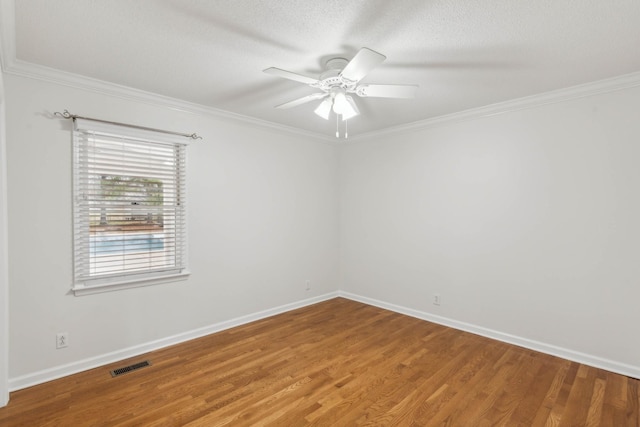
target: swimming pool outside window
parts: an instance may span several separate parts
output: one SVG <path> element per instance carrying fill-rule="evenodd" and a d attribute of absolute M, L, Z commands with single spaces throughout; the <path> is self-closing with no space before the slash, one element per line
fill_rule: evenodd
<path fill-rule="evenodd" d="M 105 290 L 144 284 L 186 274 L 186 202 L 185 198 L 186 148 L 184 143 L 173 142 L 151 132 L 141 132 L 114 125 L 95 124 L 88 121 L 77 120 L 74 138 L 74 291 Z"/>

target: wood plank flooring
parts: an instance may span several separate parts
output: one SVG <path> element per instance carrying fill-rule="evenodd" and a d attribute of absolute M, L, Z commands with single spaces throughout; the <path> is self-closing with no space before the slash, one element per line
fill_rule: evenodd
<path fill-rule="evenodd" d="M 338 298 L 131 359 L 12 393 L 9 405 L 0 410 L 0 426 L 357 426 L 639 426 L 640 381 L 344 299 Z M 108 371 L 149 358 L 153 365 L 112 379 Z"/>

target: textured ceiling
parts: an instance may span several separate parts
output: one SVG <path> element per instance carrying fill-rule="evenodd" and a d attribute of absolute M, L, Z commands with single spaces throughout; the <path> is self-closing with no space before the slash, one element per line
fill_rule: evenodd
<path fill-rule="evenodd" d="M 350 133 L 364 133 L 562 88 L 640 71 L 640 0 L 468 0 L 322 1 L 292 0 L 150 0 L 142 1 L 120 0 L 17 0 L 13 5 L 15 12 L 15 34 L 8 35 L 15 43 L 15 59 L 200 104 L 329 136 L 335 131 L 335 120 L 325 121 L 312 113 L 318 101 L 288 110 L 276 110 L 274 106 L 314 92 L 309 86 L 263 73 L 263 69 L 272 66 L 316 77 L 322 72 L 325 61 L 335 55 L 350 59 L 363 45 L 386 55 L 388 59 L 371 72 L 363 82 L 420 85 L 416 99 L 356 99 L 362 114 L 349 121 Z"/>

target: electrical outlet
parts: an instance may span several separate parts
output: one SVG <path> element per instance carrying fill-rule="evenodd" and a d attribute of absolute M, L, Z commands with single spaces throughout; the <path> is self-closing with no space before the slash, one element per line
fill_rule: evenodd
<path fill-rule="evenodd" d="M 69 343 L 68 341 L 69 339 L 69 333 L 67 332 L 61 332 L 56 335 L 56 348 L 58 349 L 67 347 Z"/>
<path fill-rule="evenodd" d="M 441 305 L 441 298 L 440 294 L 434 294 L 433 297 L 433 304 L 438 306 Z"/>
<path fill-rule="evenodd" d="M 310 291 L 311 289 L 310 280 L 307 279 L 306 282 L 306 291 Z"/>

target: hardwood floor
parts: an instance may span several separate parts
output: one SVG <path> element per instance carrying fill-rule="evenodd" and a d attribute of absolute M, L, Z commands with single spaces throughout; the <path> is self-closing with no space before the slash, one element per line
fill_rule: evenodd
<path fill-rule="evenodd" d="M 131 359 L 12 393 L 9 405 L 0 410 L 0 426 L 308 426 L 557 426 L 639 426 L 640 381 L 344 299 L 338 298 Z M 153 365 L 112 379 L 108 371 L 146 359 Z"/>

